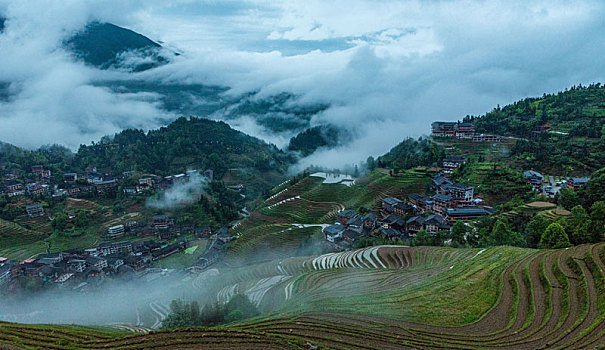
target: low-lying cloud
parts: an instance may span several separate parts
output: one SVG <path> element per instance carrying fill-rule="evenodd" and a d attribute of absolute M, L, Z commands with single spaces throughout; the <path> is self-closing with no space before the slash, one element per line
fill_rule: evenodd
<path fill-rule="evenodd" d="M 312 164 L 332 167 L 359 162 L 369 156 L 383 153 L 407 136 L 427 134 L 432 120 L 454 120 L 468 114 L 478 114 L 520 98 L 558 91 L 579 83 L 586 84 L 604 80 L 605 61 L 597 59 L 605 48 L 605 4 L 598 1 L 569 2 L 557 1 L 468 1 L 464 2 L 394 1 L 290 2 L 270 4 L 261 1 L 237 2 L 133 2 L 103 1 L 93 4 L 71 1 L 58 3 L 41 1 L 0 1 L 0 13 L 8 18 L 5 33 L 0 35 L 0 50 L 4 53 L 0 65 L 0 81 L 9 82 L 13 95 L 8 102 L 0 102 L 0 140 L 28 147 L 58 142 L 73 148 L 126 127 L 149 129 L 166 123 L 177 116 L 177 112 L 164 110 L 158 96 L 152 93 L 117 93 L 96 83 L 114 79 L 143 81 L 168 84 L 201 84 L 230 87 L 223 95 L 227 97 L 255 91 L 258 98 L 288 92 L 297 95 L 299 104 L 329 104 L 330 108 L 314 116 L 309 125 L 332 124 L 346 129 L 351 136 L 340 148 L 320 151 L 301 161 L 300 165 Z M 133 29 L 182 54 L 166 65 L 141 73 L 102 71 L 84 66 L 60 46 L 64 38 L 82 28 L 90 20 L 107 21 Z M 269 132 L 247 114 L 228 121 L 236 128 L 284 147 L 295 131 Z M 211 118 L 224 118 L 222 113 L 208 113 Z M 201 101 L 197 107 L 201 112 L 209 101 Z M 43 14 L 36 10 L 42 7 L 49 9 Z"/>
<path fill-rule="evenodd" d="M 160 209 L 164 210 L 176 208 L 188 205 L 199 200 L 208 183 L 207 179 L 196 172 L 197 173 L 191 173 L 185 181 L 174 180 L 178 181 L 165 191 L 160 193 L 156 196 L 148 198 L 146 202 L 146 206 L 156 209 Z"/>

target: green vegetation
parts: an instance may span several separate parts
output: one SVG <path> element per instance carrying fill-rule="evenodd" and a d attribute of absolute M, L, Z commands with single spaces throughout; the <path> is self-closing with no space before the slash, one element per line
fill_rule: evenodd
<path fill-rule="evenodd" d="M 236 294 L 224 305 L 216 303 L 206 305 L 202 308 L 194 301 L 188 303 L 181 300 L 173 300 L 170 305 L 171 312 L 162 323 L 162 328 L 167 329 L 191 327 L 207 326 L 238 321 L 253 317 L 258 315 L 258 311 L 255 305 L 251 303 L 247 296 L 240 294 Z"/>
<path fill-rule="evenodd" d="M 195 263 L 204 252 L 207 244 L 207 240 L 203 239 L 199 239 L 190 242 L 190 248 L 182 252 L 178 252 L 160 260 L 153 262 L 153 266 L 155 267 L 167 269 L 180 269 L 189 267 L 194 265 Z"/>
<path fill-rule="evenodd" d="M 553 223 L 548 226 L 541 238 L 539 245 L 539 247 L 547 249 L 552 249 L 565 248 L 571 246 L 569 239 L 564 229 L 559 223 Z"/>
<path fill-rule="evenodd" d="M 181 117 L 165 127 L 145 133 L 141 130 L 127 129 L 110 138 L 104 139 L 100 142 L 81 146 L 75 158 L 75 162 L 79 167 L 96 166 L 101 171 L 119 172 L 133 170 L 143 173 L 152 173 L 167 175 L 184 171 L 188 168 L 213 169 L 216 177 L 221 178 L 229 168 L 245 168 L 251 171 L 281 171 L 285 170 L 284 155 L 274 146 L 270 146 L 262 141 L 230 128 L 226 123 L 200 118 L 188 118 Z"/>
<path fill-rule="evenodd" d="M 316 126 L 305 130 L 292 138 L 289 143 L 288 150 L 293 151 L 298 151 L 303 158 L 311 154 L 321 147 L 325 147 L 329 148 L 337 146 L 340 140 L 339 131 L 333 126 L 328 125 L 326 126 Z"/>
<path fill-rule="evenodd" d="M 582 175 L 605 166 L 605 157 L 602 133 L 605 121 L 605 87 L 600 84 L 593 84 L 587 87 L 577 86 L 560 93 L 544 95 L 540 98 L 528 98 L 504 107 L 499 107 L 481 117 L 468 116 L 463 120 L 472 122 L 478 132 L 520 137 L 511 151 L 515 160 L 527 167 L 538 168 L 545 172 L 569 175 Z"/>
<path fill-rule="evenodd" d="M 407 138 L 397 145 L 384 155 L 377 159 L 378 167 L 387 167 L 393 169 L 395 173 L 402 169 L 404 170 L 419 166 L 427 166 L 438 165 L 443 158 L 445 154 L 444 150 L 435 143 L 429 139 L 423 139 L 422 137 L 417 140 L 411 138 Z"/>
<path fill-rule="evenodd" d="M 435 347 L 476 349 L 495 346 L 513 348 L 571 347 L 592 348 L 605 337 L 603 323 L 605 309 L 601 308 L 605 276 L 602 269 L 605 245 L 584 245 L 566 250 L 534 250 L 506 247 L 495 247 L 482 250 L 423 247 L 378 247 L 315 258 L 296 258 L 270 262 L 222 271 L 217 288 L 234 284 L 249 286 L 287 271 L 293 277 L 268 289 L 258 308 L 268 310 L 265 314 L 256 316 L 256 309 L 246 296 L 233 297 L 225 306 L 213 303 L 201 310 L 197 303 L 174 301 L 171 314 L 163 326 L 171 329 L 135 335 L 102 328 L 0 323 L 0 342 L 22 347 L 83 348 L 173 348 L 198 346 L 210 349 L 230 347 L 292 348 L 298 349 L 308 342 L 321 348 L 353 349 L 366 347 L 392 349 L 408 346 L 416 348 Z M 217 326 L 197 328 L 202 324 Z"/>

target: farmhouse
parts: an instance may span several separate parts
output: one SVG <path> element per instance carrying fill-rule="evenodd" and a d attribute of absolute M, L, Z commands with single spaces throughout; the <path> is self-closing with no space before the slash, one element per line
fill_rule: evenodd
<path fill-rule="evenodd" d="M 116 225 L 108 228 L 108 237 L 113 238 L 120 238 L 124 236 L 125 234 L 125 229 L 124 225 Z"/>
<path fill-rule="evenodd" d="M 25 192 L 22 185 L 13 180 L 6 180 L 4 184 L 5 190 L 8 196 L 8 197 L 12 197 L 22 195 L 26 194 L 25 193 Z"/>
<path fill-rule="evenodd" d="M 476 135 L 472 137 L 473 142 L 501 142 L 501 138 L 499 135 L 479 134 L 481 135 Z"/>
<path fill-rule="evenodd" d="M 154 183 L 152 177 L 146 177 L 138 180 L 140 186 L 141 185 L 147 185 L 148 188 L 152 188 Z"/>
<path fill-rule="evenodd" d="M 339 212 L 338 211 L 337 216 L 338 222 L 342 225 L 346 225 L 348 221 L 354 218 L 358 215 L 357 211 L 353 210 L 343 210 Z"/>
<path fill-rule="evenodd" d="M 359 238 L 363 236 L 362 232 L 351 229 L 345 229 L 342 234 L 342 236 L 343 240 L 349 243 L 352 243 Z"/>
<path fill-rule="evenodd" d="M 75 272 L 81 273 L 86 269 L 87 265 L 86 260 L 82 259 L 70 259 L 68 263 L 70 269 Z"/>
<path fill-rule="evenodd" d="M 101 194 L 113 191 L 117 188 L 118 184 L 116 179 L 113 179 L 109 180 L 104 180 L 96 182 L 94 184 L 98 194 Z"/>
<path fill-rule="evenodd" d="M 98 271 L 100 271 L 107 267 L 108 267 L 108 263 L 106 259 L 101 257 L 88 256 L 85 260 L 87 264 Z"/>
<path fill-rule="evenodd" d="M 445 185 L 448 185 L 453 183 L 451 180 L 446 177 L 442 175 L 435 176 L 432 180 L 433 187 L 437 190 L 441 187 Z"/>
<path fill-rule="evenodd" d="M 357 215 L 349 220 L 347 222 L 345 225 L 347 229 L 359 232 L 363 232 L 364 226 L 363 220 L 361 216 Z"/>
<path fill-rule="evenodd" d="M 468 205 L 472 205 L 474 194 L 474 188 L 468 185 L 459 183 L 455 183 L 451 184 L 448 184 L 441 186 L 438 192 L 442 194 L 451 196 L 454 200 L 458 202 L 458 205 L 463 206 Z"/>
<path fill-rule="evenodd" d="M 452 196 L 443 194 L 437 194 L 432 197 L 433 199 L 433 211 L 442 215 L 446 215 L 447 209 L 457 207 L 457 202 Z"/>
<path fill-rule="evenodd" d="M 590 179 L 591 178 L 575 178 L 571 177 L 573 178 L 568 179 L 567 184 L 567 188 L 571 189 L 575 189 L 574 190 L 579 188 L 586 184 Z"/>
<path fill-rule="evenodd" d="M 394 211 L 394 207 L 398 204 L 402 203 L 402 201 L 396 198 L 392 197 L 387 197 L 382 199 L 382 209 L 387 212 L 389 213 L 393 213 Z"/>
<path fill-rule="evenodd" d="M 324 228 L 323 231 L 326 240 L 333 243 L 341 239 L 342 237 L 342 233 L 344 232 L 345 228 L 343 225 L 339 224 L 335 224 Z"/>
<path fill-rule="evenodd" d="M 460 156 L 451 155 L 446 157 L 443 160 L 443 172 L 446 174 L 450 174 L 455 170 L 464 164 L 465 162 L 464 158 Z"/>
<path fill-rule="evenodd" d="M 382 220 L 381 219 L 380 224 L 382 228 L 392 228 L 398 230 L 405 230 L 405 225 L 406 227 L 405 221 L 400 217 L 396 215 L 392 214 L 387 216 Z"/>
<path fill-rule="evenodd" d="M 415 208 L 417 212 L 421 214 L 431 210 L 433 205 L 432 201 L 433 200 L 428 197 L 415 193 L 413 193 L 408 196 L 408 202 Z"/>
<path fill-rule="evenodd" d="M 542 186 L 544 179 L 543 175 L 533 170 L 528 170 L 523 172 L 523 174 L 526 179 L 531 185 L 533 189 L 539 190 L 543 187 Z"/>
<path fill-rule="evenodd" d="M 464 123 L 458 123 L 456 126 L 456 134 L 455 136 L 460 139 L 472 139 L 475 134 L 475 130 L 473 124 L 471 123 L 466 123 L 462 122 Z"/>
<path fill-rule="evenodd" d="M 396 229 L 392 228 L 386 228 L 383 227 L 379 228 L 380 235 L 382 238 L 386 238 L 392 240 L 394 240 L 398 238 L 401 238 L 402 234 L 402 232 Z"/>
<path fill-rule="evenodd" d="M 65 173 L 64 172 L 63 177 L 64 182 L 75 182 L 78 178 L 78 177 L 77 173 Z"/>
<path fill-rule="evenodd" d="M 156 229 L 167 229 L 170 224 L 170 220 L 168 216 L 166 215 L 155 215 L 153 218 L 153 224 Z"/>
<path fill-rule="evenodd" d="M 127 241 L 122 241 L 124 242 L 107 243 L 103 243 L 99 246 L 98 250 L 100 254 L 105 256 L 108 255 L 121 253 L 123 251 L 130 253 L 133 251 L 133 247 L 132 243 Z"/>
<path fill-rule="evenodd" d="M 443 216 L 436 214 L 432 214 L 427 217 L 417 216 L 409 219 L 406 223 L 406 230 L 409 236 L 414 236 L 421 230 L 425 230 L 431 234 L 435 234 L 440 231 L 448 231 L 452 228 L 448 224 L 446 220 Z"/>
<path fill-rule="evenodd" d="M 44 193 L 45 191 L 45 187 L 41 186 L 43 185 L 38 182 L 34 182 L 36 183 L 30 183 L 26 184 L 26 191 L 29 195 L 34 196 L 40 195 Z"/>
<path fill-rule="evenodd" d="M 364 229 L 368 230 L 372 230 L 376 227 L 377 219 L 376 215 L 372 213 L 369 213 L 362 217 L 363 225 Z"/>
<path fill-rule="evenodd" d="M 400 203 L 396 205 L 395 205 L 394 209 L 393 214 L 400 216 L 404 216 L 413 214 L 414 212 L 414 208 L 412 205 L 404 203 Z"/>
<path fill-rule="evenodd" d="M 36 204 L 26 205 L 26 211 L 28 216 L 31 217 L 37 217 L 44 216 L 44 209 L 41 203 L 34 203 Z"/>
<path fill-rule="evenodd" d="M 466 221 L 474 220 L 480 217 L 484 216 L 491 215 L 491 211 L 489 211 L 483 207 L 475 206 L 471 206 L 467 207 L 463 207 L 450 209 L 447 209 L 447 220 L 451 223 L 459 220 Z"/>
<path fill-rule="evenodd" d="M 456 128 L 458 123 L 456 122 L 444 122 L 436 121 L 438 122 L 434 122 L 431 124 L 432 130 L 432 136 L 437 137 L 455 137 L 456 135 Z"/>

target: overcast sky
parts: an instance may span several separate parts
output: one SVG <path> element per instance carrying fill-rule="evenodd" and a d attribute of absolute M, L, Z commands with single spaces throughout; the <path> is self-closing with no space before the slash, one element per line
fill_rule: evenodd
<path fill-rule="evenodd" d="M 329 122 L 349 129 L 354 135 L 352 143 L 342 148 L 318 153 L 300 163 L 335 166 L 356 163 L 368 156 L 383 153 L 407 136 L 418 136 L 428 132 L 432 120 L 455 120 L 469 114 L 479 114 L 524 97 L 559 91 L 578 83 L 603 82 L 605 73 L 605 1 L 311 1 L 124 1 L 78 1 L 0 0 L 0 14 L 8 18 L 5 34 L 0 35 L 0 81 L 9 82 L 18 94 L 6 102 L 0 102 L 0 140 L 29 148 L 56 142 L 74 148 L 126 127 L 153 128 L 176 116 L 159 109 L 154 94 L 116 95 L 90 82 L 112 76 L 129 80 L 135 75 L 95 70 L 73 60 L 61 47 L 61 41 L 81 28 L 90 20 L 106 21 L 132 29 L 182 53 L 172 64 L 137 75 L 141 79 L 190 83 L 216 84 L 231 87 L 230 94 L 259 90 L 261 96 L 287 91 L 300 95 L 300 103 L 328 102 L 332 107 L 312 120 L 314 124 Z M 234 123 L 238 128 L 283 146 L 287 137 L 276 137 L 245 120 Z"/>

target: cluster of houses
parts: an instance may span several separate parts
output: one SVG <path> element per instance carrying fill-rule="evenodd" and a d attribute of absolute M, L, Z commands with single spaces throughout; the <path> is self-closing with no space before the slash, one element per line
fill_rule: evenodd
<path fill-rule="evenodd" d="M 0 257 L 0 290 L 10 290 L 18 287 L 18 280 L 20 276 L 29 276 L 50 284 L 75 287 L 100 281 L 105 277 L 121 275 L 126 276 L 136 271 L 140 271 L 150 266 L 150 263 L 186 249 L 189 243 L 185 238 L 170 244 L 164 241 L 156 241 L 152 240 L 137 242 L 128 242 L 128 241 L 104 243 L 95 248 L 80 250 L 74 249 L 56 253 L 41 254 L 34 258 L 21 261 L 14 262 L 6 258 Z"/>
<path fill-rule="evenodd" d="M 112 226 L 107 229 L 107 237 L 111 239 L 120 239 L 127 235 L 135 235 L 139 237 L 143 237 L 155 235 L 161 240 L 167 240 L 172 239 L 183 234 L 191 234 L 201 238 L 209 237 L 212 233 L 211 227 L 207 225 L 199 226 L 184 224 L 179 225 L 175 224 L 174 220 L 166 215 L 154 215 L 152 223 L 142 223 L 135 221 L 129 221 L 125 223 Z"/>
<path fill-rule="evenodd" d="M 125 172 L 121 175 L 116 177 L 108 174 L 99 173 L 95 167 L 87 167 L 83 174 L 72 172 L 63 174 L 63 182 L 61 186 L 52 183 L 50 170 L 46 169 L 41 165 L 31 166 L 31 172 L 24 174 L 20 169 L 10 169 L 2 174 L 3 182 L 0 188 L 0 195 L 4 194 L 9 197 L 26 196 L 35 199 L 43 195 L 51 195 L 55 197 L 67 196 L 75 198 L 95 195 L 114 194 L 119 191 L 121 182 L 124 178 L 134 175 L 132 171 Z M 185 173 L 162 177 L 153 175 L 140 178 L 136 186 L 121 186 L 124 194 L 134 194 L 143 193 L 151 189 L 166 189 L 175 184 L 187 182 L 193 175 L 200 175 L 212 181 L 213 177 L 213 170 L 209 169 L 202 172 L 198 170 L 190 170 Z M 38 217 L 46 215 L 43 206 L 39 203 L 34 202 L 26 206 L 26 212 L 29 217 Z"/>
<path fill-rule="evenodd" d="M 162 177 L 156 175 L 148 176 L 138 179 L 138 183 L 134 186 L 124 186 L 122 191 L 126 194 L 136 194 L 145 192 L 152 189 L 166 189 L 174 185 L 188 182 L 192 176 L 200 175 L 212 182 L 214 174 L 212 169 L 208 169 L 203 172 L 199 170 L 189 170 L 184 173 Z"/>
<path fill-rule="evenodd" d="M 476 133 L 473 123 L 463 122 L 450 122 L 436 121 L 431 124 L 432 128 L 432 136 L 437 137 L 446 137 L 462 139 L 469 139 L 475 142 L 488 142 L 492 143 L 501 141 L 501 137 L 497 135 L 482 134 Z"/>
<path fill-rule="evenodd" d="M 18 169 L 8 169 L 3 175 L 3 186 L 0 186 L 0 194 L 5 194 L 9 197 L 24 196 L 24 195 L 35 196 L 41 195 L 49 191 L 51 182 L 51 171 L 40 165 L 31 167 L 31 173 L 27 174 L 27 178 L 21 181 L 20 180 L 21 171 Z"/>
<path fill-rule="evenodd" d="M 552 198 L 563 188 L 566 188 L 576 190 L 585 185 L 590 179 L 589 177 L 572 177 L 565 179 L 567 180 L 552 181 L 538 172 L 533 170 L 528 170 L 523 172 L 523 175 L 528 183 L 531 185 L 533 190 L 544 194 Z"/>
<path fill-rule="evenodd" d="M 436 194 L 431 196 L 415 193 L 409 194 L 406 201 L 393 197 L 382 198 L 378 217 L 373 213 L 362 215 L 354 210 L 343 210 L 337 214 L 337 223 L 324 228 L 323 232 L 326 240 L 346 247 L 359 238 L 368 235 L 378 235 L 385 238 L 408 240 L 416 236 L 419 231 L 424 230 L 433 235 L 440 231 L 450 231 L 454 221 L 469 221 L 493 214 L 494 208 L 481 205 L 482 200 L 474 197 L 474 187 L 460 183 L 455 183 L 441 173 L 432 179 L 432 184 Z"/>

